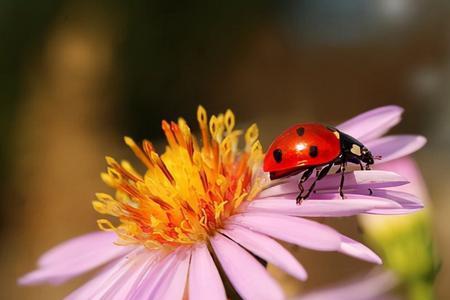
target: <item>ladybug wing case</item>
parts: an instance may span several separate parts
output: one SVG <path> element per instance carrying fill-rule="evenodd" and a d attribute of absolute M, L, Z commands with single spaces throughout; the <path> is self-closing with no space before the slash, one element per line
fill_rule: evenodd
<path fill-rule="evenodd" d="M 304 170 L 309 167 L 323 165 L 329 163 L 334 160 L 340 155 L 341 151 L 339 136 L 339 132 L 332 128 L 326 127 L 320 124 L 310 123 L 304 124 L 297 124 L 291 127 L 278 136 L 270 146 L 266 154 L 264 161 L 264 171 L 271 172 L 271 178 L 274 179 L 294 175 Z"/>

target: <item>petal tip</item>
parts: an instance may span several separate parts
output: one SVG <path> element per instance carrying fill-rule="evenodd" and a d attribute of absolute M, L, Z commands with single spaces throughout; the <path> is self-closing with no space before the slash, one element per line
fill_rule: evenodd
<path fill-rule="evenodd" d="M 17 281 L 16 281 L 18 285 L 25 286 L 37 285 L 37 284 L 41 283 L 41 279 L 40 281 L 35 275 L 37 271 L 33 271 L 31 272 L 26 274 L 18 278 Z"/>
<path fill-rule="evenodd" d="M 398 115 L 398 117 L 401 117 L 405 110 L 404 108 L 398 105 L 394 104 L 390 104 L 390 105 L 383 106 L 373 109 L 374 111 L 378 110 L 379 111 L 383 111 L 388 113 L 392 113 L 396 115 Z"/>
<path fill-rule="evenodd" d="M 421 135 L 419 135 L 417 136 L 418 142 L 419 143 L 421 144 L 421 147 L 425 145 L 426 143 L 427 145 L 428 140 L 425 136 Z"/>
<path fill-rule="evenodd" d="M 366 257 L 365 261 L 378 265 L 383 265 L 383 261 L 375 252 L 371 252 L 369 256 Z"/>
<path fill-rule="evenodd" d="M 400 106 L 395 104 L 393 104 L 385 106 L 386 109 L 389 109 L 395 111 L 399 111 L 397 112 L 402 113 L 404 112 L 404 108 Z"/>
<path fill-rule="evenodd" d="M 16 280 L 17 285 L 26 286 L 26 285 L 30 285 L 30 283 L 27 277 L 27 275 L 22 275 L 24 276 L 20 277 Z"/>
<path fill-rule="evenodd" d="M 302 276 L 297 277 L 302 281 L 307 281 L 308 279 L 308 274 L 306 272 L 306 270 L 302 275 Z"/>
<path fill-rule="evenodd" d="M 356 258 L 362 260 L 379 265 L 382 264 L 382 259 L 374 252 L 369 248 L 363 244 L 349 238 L 341 234 L 341 239 L 340 252 L 345 254 Z"/>

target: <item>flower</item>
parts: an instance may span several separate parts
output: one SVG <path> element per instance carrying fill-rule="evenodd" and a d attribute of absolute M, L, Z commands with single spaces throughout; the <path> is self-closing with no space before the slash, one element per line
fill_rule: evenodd
<path fill-rule="evenodd" d="M 69 295 L 68 299 L 110 298 L 125 299 L 181 299 L 186 294 L 191 299 L 226 299 L 226 293 L 221 277 L 226 276 L 236 291 L 245 299 L 284 299 L 281 288 L 255 256 L 275 265 L 300 280 L 308 278 L 306 272 L 297 260 L 274 239 L 281 240 L 318 251 L 336 251 L 377 264 L 381 263 L 380 258 L 366 246 L 339 233 L 335 230 L 305 217 L 338 217 L 364 213 L 385 214 L 406 213 L 422 208 L 420 200 L 408 193 L 401 193 L 387 188 L 408 183 L 404 178 L 390 171 L 357 171 L 346 173 L 345 187 L 346 199 L 342 200 L 337 192 L 339 175 L 330 175 L 319 181 L 315 194 L 298 206 L 294 200 L 298 192 L 296 178 L 292 177 L 284 181 L 270 182 L 261 167 L 263 151 L 258 139 L 258 128 L 254 124 L 244 133 L 245 145 L 241 151 L 237 144 L 242 131 L 234 129 L 235 117 L 231 111 L 208 118 L 205 110 L 200 106 L 197 114 L 202 140 L 201 145 L 183 119 L 169 123 L 163 120 L 162 127 L 168 142 L 167 150 L 159 156 L 150 142 L 144 141 L 141 148 L 130 137 L 124 140 L 147 169 L 142 175 L 126 161 L 118 162 L 107 156 L 108 171 L 102 175 L 103 180 L 115 190 L 115 195 L 98 194 L 93 206 L 100 213 L 116 219 L 118 226 L 106 219 L 99 219 L 98 224 L 103 231 L 87 234 L 64 243 L 49 251 L 40 258 L 37 269 L 19 279 L 19 284 L 60 283 L 107 263 L 105 268 L 90 281 Z M 425 138 L 417 136 L 395 136 L 379 137 L 400 121 L 402 109 L 394 105 L 371 110 L 342 124 L 338 128 L 364 142 L 375 155 L 383 155 L 385 161 L 409 154 L 423 146 Z"/>

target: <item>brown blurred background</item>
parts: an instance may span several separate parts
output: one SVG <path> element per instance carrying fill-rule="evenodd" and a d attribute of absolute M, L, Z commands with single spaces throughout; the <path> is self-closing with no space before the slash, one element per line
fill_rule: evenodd
<path fill-rule="evenodd" d="M 59 287 L 16 287 L 17 277 L 32 269 L 38 256 L 50 247 L 71 237 L 96 229 L 96 216 L 90 203 L 96 191 L 107 191 L 98 174 L 105 168 L 104 155 L 134 159 L 122 142 L 123 135 L 159 141 L 162 137 L 159 121 L 183 116 L 193 122 L 197 104 L 203 104 L 211 114 L 230 108 L 234 110 L 241 125 L 257 122 L 260 127 L 262 141 L 265 147 L 276 134 L 294 122 L 313 120 L 335 124 L 360 112 L 380 105 L 397 104 L 405 107 L 404 121 L 394 132 L 419 133 L 428 137 L 429 145 L 415 156 L 423 170 L 430 189 L 434 214 L 435 236 L 443 261 L 443 267 L 436 286 L 438 298 L 450 298 L 450 269 L 447 262 L 450 258 L 450 227 L 447 222 L 450 211 L 450 171 L 450 14 L 449 1 L 390 0 L 370 1 L 351 0 L 335 1 L 230 1 L 222 2 L 196 1 L 177 3 L 169 1 L 57 1 L 22 1 L 4 0 L 0 2 L 0 161 L 1 249 L 0 298 L 5 299 L 58 299 L 83 282 L 81 278 Z M 370 265 L 337 254 L 302 251 L 303 261 L 310 274 L 310 280 L 299 288 L 308 290 L 350 276 Z M 327 222 L 358 238 L 355 221 L 346 219 Z"/>

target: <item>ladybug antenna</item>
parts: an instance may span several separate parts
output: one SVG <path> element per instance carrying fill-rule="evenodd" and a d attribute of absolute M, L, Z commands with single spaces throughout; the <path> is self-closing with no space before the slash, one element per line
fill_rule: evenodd
<path fill-rule="evenodd" d="M 377 155 L 373 157 L 374 159 L 378 160 L 382 160 L 382 156 L 381 155 Z"/>

